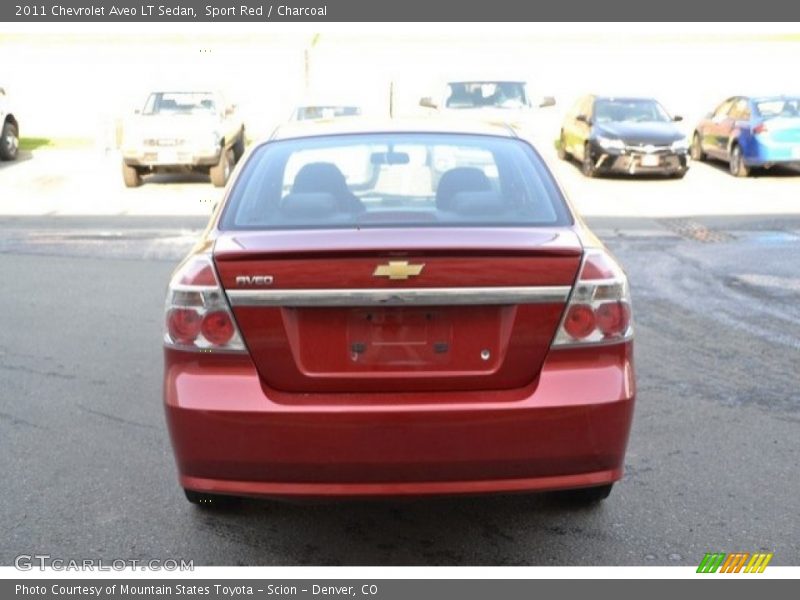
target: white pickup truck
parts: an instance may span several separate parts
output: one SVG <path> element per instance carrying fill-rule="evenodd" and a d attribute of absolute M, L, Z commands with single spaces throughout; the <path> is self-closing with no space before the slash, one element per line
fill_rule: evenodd
<path fill-rule="evenodd" d="M 219 91 L 158 91 L 150 93 L 143 108 L 124 124 L 122 140 L 123 176 L 126 187 L 140 186 L 143 174 L 157 172 L 200 172 L 208 174 L 214 186 L 221 187 L 225 185 L 234 165 L 244 153 L 245 141 L 245 128 L 235 105 L 227 103 Z"/>
<path fill-rule="evenodd" d="M 0 124 L 2 124 L 2 129 L 0 132 L 0 160 L 10 161 L 17 158 L 19 143 L 19 124 L 15 115 L 8 97 L 4 88 L 0 87 Z"/>

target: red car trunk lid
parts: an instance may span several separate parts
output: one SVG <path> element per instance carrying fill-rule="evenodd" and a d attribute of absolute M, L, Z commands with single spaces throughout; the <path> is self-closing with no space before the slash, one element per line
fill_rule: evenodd
<path fill-rule="evenodd" d="M 552 341 L 580 263 L 582 250 L 578 237 L 567 229 L 455 229 L 282 231 L 222 233 L 214 246 L 215 263 L 241 332 L 265 385 L 289 392 L 370 392 L 505 389 L 525 386 L 536 378 Z"/>

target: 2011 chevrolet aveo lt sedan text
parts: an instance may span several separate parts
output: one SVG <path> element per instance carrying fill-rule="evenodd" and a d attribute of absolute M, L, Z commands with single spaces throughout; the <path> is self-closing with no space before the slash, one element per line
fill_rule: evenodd
<path fill-rule="evenodd" d="M 290 125 L 251 150 L 236 172 L 201 241 L 177 269 L 169 285 L 166 307 L 164 400 L 181 483 L 190 502 L 212 504 L 237 496 L 292 498 L 368 497 L 560 490 L 583 502 L 601 500 L 621 477 L 635 398 L 630 297 L 626 278 L 617 262 L 575 215 L 537 151 L 508 128 L 489 125 L 396 122 L 368 123 L 357 119 Z"/>

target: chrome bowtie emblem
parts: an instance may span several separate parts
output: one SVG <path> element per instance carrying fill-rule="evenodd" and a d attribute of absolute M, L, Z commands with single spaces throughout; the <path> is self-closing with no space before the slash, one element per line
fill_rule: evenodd
<path fill-rule="evenodd" d="M 374 277 L 386 277 L 391 280 L 406 280 L 410 277 L 417 276 L 421 273 L 425 265 L 423 264 L 410 264 L 406 261 L 391 261 L 386 264 L 377 266 L 373 273 Z"/>

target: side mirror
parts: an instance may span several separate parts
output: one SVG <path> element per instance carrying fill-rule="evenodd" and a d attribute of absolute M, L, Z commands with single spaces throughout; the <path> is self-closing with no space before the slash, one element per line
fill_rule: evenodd
<path fill-rule="evenodd" d="M 678 122 L 683 121 L 683 117 L 680 115 L 676 115 L 673 117 L 673 121 Z"/>
<path fill-rule="evenodd" d="M 547 96 L 543 97 L 540 104 L 539 105 L 540 108 L 551 107 L 556 105 L 556 101 L 554 97 L 552 96 Z"/>
<path fill-rule="evenodd" d="M 433 109 L 437 109 L 438 107 L 437 103 L 433 101 L 432 97 L 422 97 L 419 102 L 420 106 Z"/>
<path fill-rule="evenodd" d="M 581 114 L 579 114 L 576 118 L 577 121 L 584 123 L 588 125 L 592 125 L 591 120 L 588 116 Z"/>

